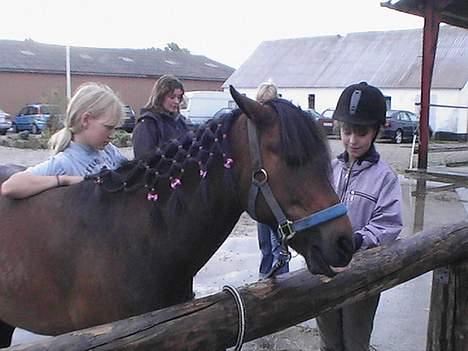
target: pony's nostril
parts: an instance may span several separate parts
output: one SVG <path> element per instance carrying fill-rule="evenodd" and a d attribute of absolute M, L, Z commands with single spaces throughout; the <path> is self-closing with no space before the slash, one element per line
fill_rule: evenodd
<path fill-rule="evenodd" d="M 350 261 L 355 250 L 354 248 L 354 244 L 353 240 L 352 240 L 346 236 L 342 236 L 338 239 L 337 243 L 338 251 L 343 260 L 347 263 Z"/>

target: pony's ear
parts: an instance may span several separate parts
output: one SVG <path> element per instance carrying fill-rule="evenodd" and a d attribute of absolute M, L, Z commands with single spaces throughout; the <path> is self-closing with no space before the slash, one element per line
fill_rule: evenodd
<path fill-rule="evenodd" d="M 273 122 L 274 116 L 268 108 L 256 101 L 251 99 L 244 95 L 239 93 L 231 84 L 229 87 L 231 95 L 241 111 L 245 113 L 249 119 L 250 119 L 258 126 L 264 125 L 268 125 Z"/>

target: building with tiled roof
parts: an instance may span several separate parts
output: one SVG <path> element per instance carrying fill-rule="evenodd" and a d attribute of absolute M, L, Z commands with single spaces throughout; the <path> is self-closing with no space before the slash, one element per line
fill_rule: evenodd
<path fill-rule="evenodd" d="M 147 100 L 154 82 L 163 74 L 174 74 L 183 81 L 186 91 L 197 90 L 220 90 L 223 83 L 235 70 L 232 68 L 201 55 L 192 55 L 187 50 L 174 51 L 158 49 L 125 49 L 103 48 L 70 47 L 70 65 L 72 90 L 84 81 L 98 81 L 108 84 L 119 93 L 125 103 L 133 106 L 137 111 Z M 66 46 L 44 44 L 29 40 L 20 41 L 8 40 L 0 40 L 0 108 L 14 114 L 26 103 L 43 101 L 54 95 L 65 96 L 66 84 Z"/>

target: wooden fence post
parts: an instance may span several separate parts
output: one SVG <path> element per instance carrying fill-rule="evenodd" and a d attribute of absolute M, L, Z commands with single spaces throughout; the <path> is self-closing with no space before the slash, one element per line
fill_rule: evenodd
<path fill-rule="evenodd" d="M 461 262 L 434 270 L 431 298 L 431 304 L 428 328 L 427 351 L 464 351 L 468 350 L 468 259 Z"/>

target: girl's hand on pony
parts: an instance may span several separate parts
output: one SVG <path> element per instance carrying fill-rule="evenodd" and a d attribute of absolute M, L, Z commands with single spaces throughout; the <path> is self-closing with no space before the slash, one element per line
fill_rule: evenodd
<path fill-rule="evenodd" d="M 76 184 L 82 182 L 84 179 L 84 177 L 80 176 L 60 175 L 61 176 L 57 176 L 58 184 L 58 186 L 66 186 Z"/>

